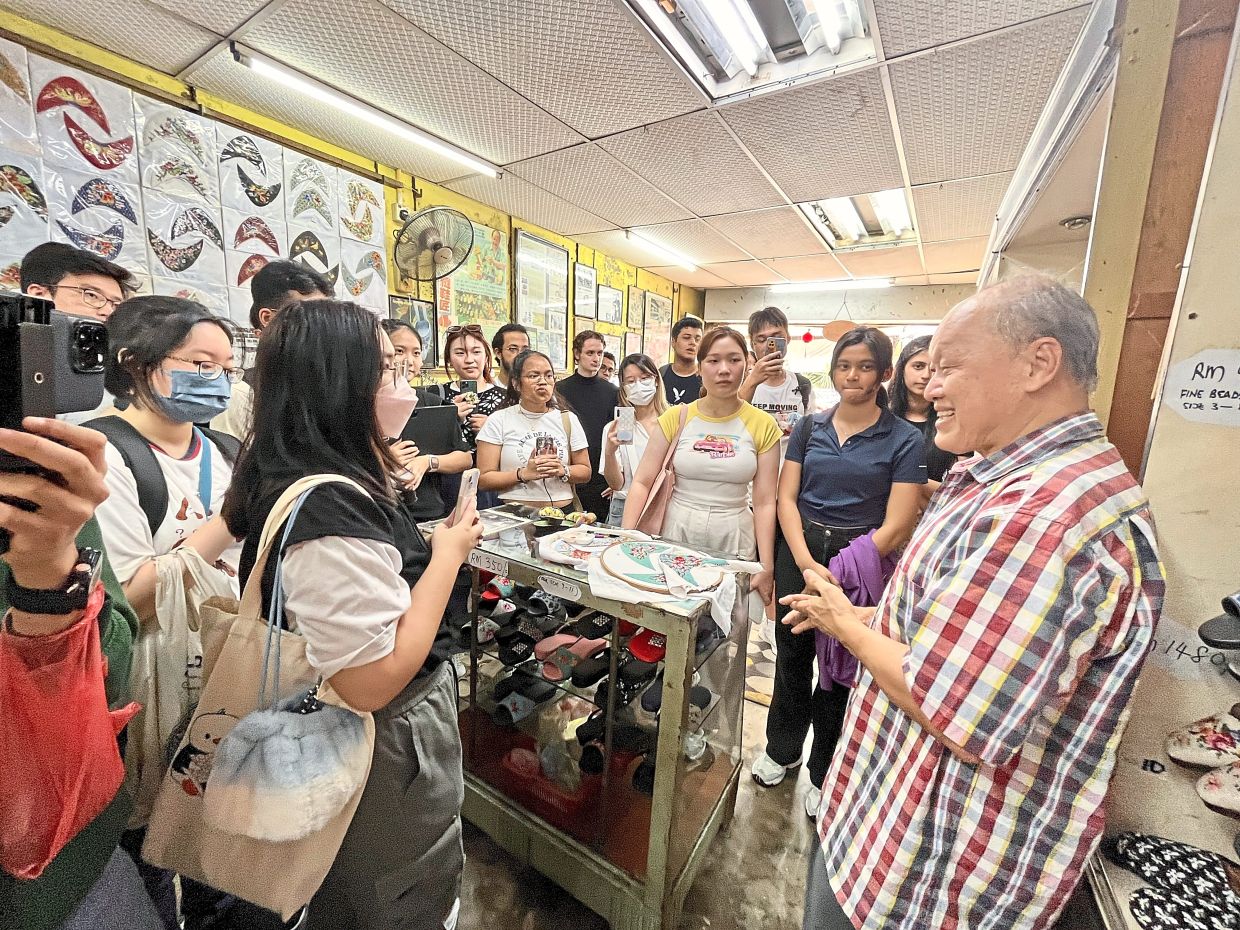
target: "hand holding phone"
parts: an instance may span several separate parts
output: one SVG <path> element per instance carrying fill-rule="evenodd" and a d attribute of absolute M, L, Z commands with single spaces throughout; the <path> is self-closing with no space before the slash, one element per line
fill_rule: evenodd
<path fill-rule="evenodd" d="M 788 340 L 783 337 L 774 337 L 767 344 L 772 347 L 773 352 L 781 358 L 786 357 Z"/>
<path fill-rule="evenodd" d="M 448 526 L 454 526 L 471 507 L 476 510 L 478 484 L 481 472 L 476 467 L 462 473 L 457 501 L 453 511 L 446 520 Z"/>

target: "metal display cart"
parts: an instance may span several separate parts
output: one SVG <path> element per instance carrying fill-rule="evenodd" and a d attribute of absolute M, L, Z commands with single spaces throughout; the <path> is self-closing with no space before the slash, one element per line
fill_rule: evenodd
<path fill-rule="evenodd" d="M 525 526 L 518 546 L 487 539 L 472 554 L 471 647 L 467 690 L 463 688 L 460 709 L 466 788 L 463 816 L 523 864 L 534 867 L 619 930 L 656 930 L 675 927 L 686 896 L 715 838 L 733 816 L 741 770 L 741 733 L 748 620 L 749 576 L 740 573 L 731 629 L 726 637 L 711 618 L 709 601 L 699 599 L 662 603 L 623 603 L 593 596 L 585 573 L 538 557 L 532 527 Z M 514 750 L 523 750 L 526 762 L 543 749 L 540 738 L 557 733 L 568 707 L 579 710 L 595 699 L 596 688 L 579 689 L 567 682 L 559 684 L 560 693 L 517 724 L 496 722 L 492 691 L 500 665 L 489 646 L 477 643 L 480 574 L 487 572 L 666 636 L 666 652 L 662 662 L 662 703 L 656 719 L 641 711 L 639 698 L 617 708 L 616 688 L 609 687 L 597 706 L 605 709 L 604 764 L 600 775 L 583 776 L 573 791 L 548 778 L 513 772 Z M 654 746 L 653 791 L 637 789 L 633 775 L 644 763 L 614 746 L 617 726 L 644 726 Z M 616 681 L 617 661 L 625 642 L 619 621 L 611 624 L 609 681 Z M 690 707 L 692 686 L 707 688 L 712 698 L 705 708 Z M 495 509 L 519 517 L 533 514 L 516 504 Z"/>

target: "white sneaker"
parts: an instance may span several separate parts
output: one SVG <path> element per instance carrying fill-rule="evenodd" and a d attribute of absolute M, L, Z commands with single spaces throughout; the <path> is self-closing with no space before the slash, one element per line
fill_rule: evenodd
<path fill-rule="evenodd" d="M 800 758 L 786 766 L 773 761 L 764 751 L 755 761 L 751 770 L 752 777 L 758 784 L 764 787 L 775 787 L 783 781 L 787 773 L 794 770 L 802 764 Z"/>
<path fill-rule="evenodd" d="M 817 820 L 822 797 L 822 790 L 811 785 L 806 794 L 804 801 L 806 814 L 812 820 Z"/>

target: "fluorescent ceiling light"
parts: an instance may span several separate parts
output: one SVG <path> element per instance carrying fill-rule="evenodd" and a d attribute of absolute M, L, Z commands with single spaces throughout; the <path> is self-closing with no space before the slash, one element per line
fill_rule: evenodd
<path fill-rule="evenodd" d="M 859 213 L 850 198 L 844 197 L 820 201 L 821 207 L 836 230 L 844 239 L 856 241 L 861 239 L 867 235 L 867 230 Z"/>
<path fill-rule="evenodd" d="M 832 54 L 838 54 L 845 39 L 865 36 L 867 24 L 859 0 L 785 0 L 807 52 L 812 53 L 825 44 Z"/>
<path fill-rule="evenodd" d="M 626 237 L 636 241 L 649 250 L 667 260 L 667 264 L 675 265 L 689 271 L 698 271 L 698 265 L 682 254 L 648 238 L 632 229 L 626 231 Z"/>
<path fill-rule="evenodd" d="M 756 76 L 759 64 L 769 56 L 771 50 L 765 35 L 747 0 L 679 0 L 679 8 L 698 32 L 729 78 L 743 70 L 751 77 Z"/>
<path fill-rule="evenodd" d="M 459 164 L 474 172 L 495 178 L 499 177 L 500 171 L 498 167 L 428 133 L 330 87 L 287 66 L 232 43 L 232 52 L 235 59 L 255 72 L 305 96 L 330 106 L 401 138 L 405 139 Z"/>
<path fill-rule="evenodd" d="M 777 293 L 794 293 L 828 291 L 841 291 L 861 289 L 876 289 L 892 287 L 893 278 L 861 278 L 859 279 L 791 283 L 768 286 L 767 291 Z"/>
<path fill-rule="evenodd" d="M 870 202 L 885 233 L 900 236 L 914 229 L 903 189 L 898 188 L 879 192 L 869 195 Z"/>

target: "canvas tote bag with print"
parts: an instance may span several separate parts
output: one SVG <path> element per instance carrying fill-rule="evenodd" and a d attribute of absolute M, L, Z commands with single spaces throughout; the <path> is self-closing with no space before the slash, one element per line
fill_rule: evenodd
<path fill-rule="evenodd" d="M 260 537 L 258 554 L 240 602 L 215 599 L 202 607 L 204 675 L 200 702 L 160 786 L 142 852 L 144 860 L 280 914 L 287 920 L 312 899 L 331 867 L 362 796 L 362 787 L 320 831 L 283 843 L 215 830 L 204 816 L 204 801 L 214 753 L 220 742 L 243 717 L 270 705 L 260 697 L 266 665 L 269 620 L 278 624 L 280 617 L 263 618 L 261 588 L 265 565 L 276 543 L 277 532 L 306 492 L 324 483 L 347 483 L 366 493 L 357 483 L 336 474 L 305 477 L 289 487 L 274 505 Z M 305 657 L 305 640 L 294 632 L 279 629 L 278 668 L 271 669 L 268 677 L 278 676 L 280 701 L 309 690 L 320 678 Z M 368 741 L 374 742 L 374 722 L 365 714 Z"/>

